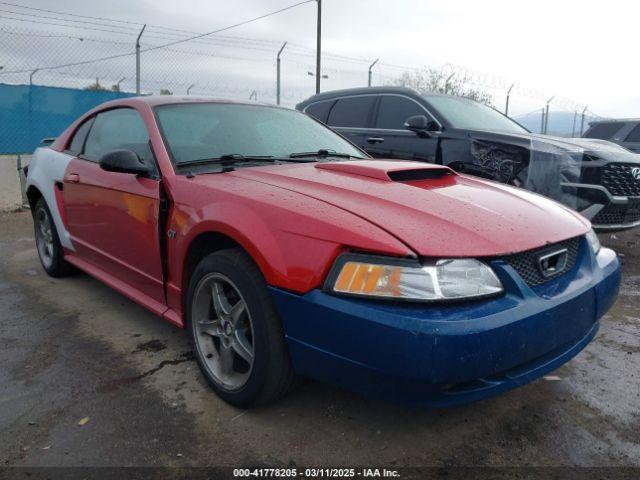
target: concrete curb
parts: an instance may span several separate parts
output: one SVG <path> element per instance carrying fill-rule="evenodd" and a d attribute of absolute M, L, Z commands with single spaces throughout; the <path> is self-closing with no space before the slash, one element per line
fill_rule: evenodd
<path fill-rule="evenodd" d="M 10 211 L 18 209 L 28 205 L 24 188 L 26 180 L 22 168 L 29 163 L 32 155 L 0 155 L 0 211 Z"/>

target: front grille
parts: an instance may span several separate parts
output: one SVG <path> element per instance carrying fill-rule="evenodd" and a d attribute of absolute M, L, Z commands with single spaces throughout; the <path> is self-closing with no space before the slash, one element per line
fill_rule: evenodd
<path fill-rule="evenodd" d="M 640 167 L 640 164 L 611 163 L 604 166 L 601 175 L 601 182 L 603 186 L 607 188 L 612 195 L 617 196 L 640 196 L 640 180 L 636 180 L 630 171 L 634 168 Z"/>
<path fill-rule="evenodd" d="M 631 204 L 621 205 L 611 204 L 606 206 L 595 215 L 591 221 L 595 225 L 625 225 L 634 223 L 640 221 L 640 204 L 634 202 Z"/>
<path fill-rule="evenodd" d="M 570 270 L 575 265 L 581 237 L 577 237 L 535 249 L 500 258 L 512 266 L 525 282 L 528 286 L 536 286 L 559 277 Z M 566 264 L 563 270 L 556 273 L 552 276 L 544 276 L 539 267 L 539 258 L 546 253 L 563 248 L 566 248 L 568 253 Z"/>

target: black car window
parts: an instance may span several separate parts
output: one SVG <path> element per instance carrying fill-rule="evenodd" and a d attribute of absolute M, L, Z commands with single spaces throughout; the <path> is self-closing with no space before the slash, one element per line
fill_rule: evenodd
<path fill-rule="evenodd" d="M 626 124 L 623 122 L 605 122 L 593 124 L 589 130 L 585 133 L 584 137 L 587 138 L 599 139 L 608 140 L 614 137 L 614 135 Z"/>
<path fill-rule="evenodd" d="M 366 96 L 358 96 L 342 98 L 338 99 L 336 103 L 331 110 L 328 121 L 328 125 L 338 127 L 358 127 L 362 128 L 367 126 L 367 120 L 376 96 L 368 95 Z"/>
<path fill-rule="evenodd" d="M 83 149 L 85 140 L 92 124 L 94 119 L 94 116 L 84 122 L 76 131 L 73 136 L 71 142 L 67 151 L 73 155 L 77 155 L 81 154 Z"/>
<path fill-rule="evenodd" d="M 443 119 L 453 128 L 464 130 L 475 130 L 494 131 L 512 133 L 528 133 L 526 129 L 505 115 L 495 109 L 477 101 L 468 98 L 445 95 L 424 94 L 424 97 L 429 107 L 429 109 L 434 115 L 438 115 L 438 119 Z"/>
<path fill-rule="evenodd" d="M 132 150 L 145 160 L 153 162 L 151 151 L 149 145 L 149 136 L 145 125 L 141 117 L 133 108 L 118 108 L 98 114 L 88 135 L 83 155 L 90 160 L 97 161 L 106 153 L 113 150 L 122 149 Z"/>
<path fill-rule="evenodd" d="M 304 112 L 310 115 L 322 122 L 326 123 L 329 112 L 336 100 L 332 100 L 324 101 L 313 103 L 307 107 Z"/>
<path fill-rule="evenodd" d="M 629 134 L 624 141 L 629 142 L 636 142 L 640 143 L 640 123 L 638 123 Z"/>
<path fill-rule="evenodd" d="M 382 129 L 404 129 L 404 123 L 409 117 L 417 115 L 426 115 L 424 108 L 411 99 L 405 97 L 393 95 L 384 95 L 381 98 L 375 127 Z"/>

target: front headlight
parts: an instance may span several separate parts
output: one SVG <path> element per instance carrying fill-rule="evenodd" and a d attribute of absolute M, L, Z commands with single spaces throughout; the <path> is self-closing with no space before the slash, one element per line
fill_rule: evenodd
<path fill-rule="evenodd" d="M 587 240 L 591 248 L 595 255 L 597 255 L 601 248 L 601 244 L 597 235 L 592 228 L 586 235 Z"/>
<path fill-rule="evenodd" d="M 338 258 L 327 280 L 326 288 L 336 293 L 374 298 L 384 298 L 417 301 L 440 301 L 470 299 L 494 295 L 503 292 L 502 284 L 490 267 L 477 259 L 445 259 L 423 263 L 416 261 L 364 255 L 347 254 Z"/>

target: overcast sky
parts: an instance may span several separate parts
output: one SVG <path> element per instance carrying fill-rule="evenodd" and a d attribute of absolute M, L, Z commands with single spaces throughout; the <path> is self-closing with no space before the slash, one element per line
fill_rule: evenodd
<path fill-rule="evenodd" d="M 490 75 L 489 83 L 516 82 L 524 97 L 539 97 L 552 93 L 588 105 L 593 112 L 605 116 L 640 116 L 640 93 L 637 88 L 640 70 L 637 52 L 640 3 L 628 0 L 588 1 L 540 0 L 536 1 L 460 0 L 323 0 L 323 47 L 331 53 L 368 59 L 379 58 L 387 64 L 414 66 L 453 64 Z M 16 4 L 204 32 L 229 25 L 295 3 L 295 0 L 241 0 L 229 1 L 195 0 L 57 0 L 8 0 Z M 310 48 L 315 48 L 316 3 L 311 3 L 224 33 L 228 35 L 278 41 L 286 40 Z M 325 83 L 328 88 L 348 86 L 341 76 L 332 74 Z M 545 102 L 535 98 L 523 99 L 523 106 L 528 100 L 532 109 Z M 351 63 L 345 69 L 362 69 L 366 78 L 366 66 Z M 312 64 L 312 51 L 303 65 Z M 313 88 L 313 78 L 308 77 L 309 87 Z M 402 72 L 382 69 L 389 74 Z M 17 9 L 3 4 L 2 9 Z M 0 25 L 10 21 L 0 18 Z M 36 24 L 39 29 L 52 28 Z"/>

